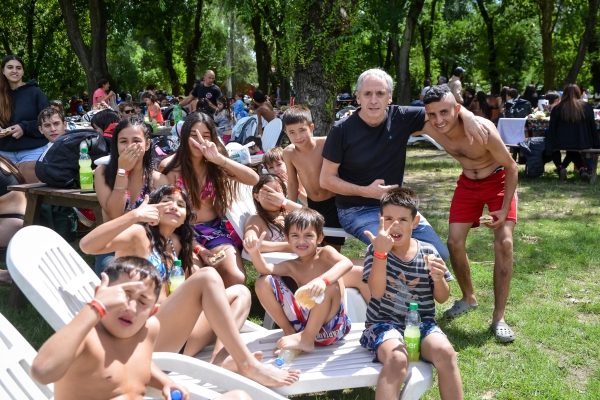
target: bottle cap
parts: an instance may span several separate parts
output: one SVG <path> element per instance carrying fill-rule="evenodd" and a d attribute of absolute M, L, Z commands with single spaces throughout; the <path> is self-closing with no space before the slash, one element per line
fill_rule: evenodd
<path fill-rule="evenodd" d="M 414 310 L 418 310 L 418 304 L 414 302 L 411 302 L 409 306 L 409 307 L 411 311 Z"/>
<path fill-rule="evenodd" d="M 285 360 L 281 357 L 279 357 L 275 359 L 275 364 L 279 367 L 283 366 L 285 362 Z"/>
<path fill-rule="evenodd" d="M 182 263 L 182 261 L 178 259 L 174 260 L 174 266 L 179 267 L 181 267 Z"/>
<path fill-rule="evenodd" d="M 180 400 L 182 399 L 182 395 L 181 391 L 177 390 L 175 390 L 171 392 L 171 399 L 174 400 Z"/>
<path fill-rule="evenodd" d="M 81 153 L 83 153 L 87 154 L 88 152 L 88 148 L 84 147 L 83 146 L 80 150 Z"/>

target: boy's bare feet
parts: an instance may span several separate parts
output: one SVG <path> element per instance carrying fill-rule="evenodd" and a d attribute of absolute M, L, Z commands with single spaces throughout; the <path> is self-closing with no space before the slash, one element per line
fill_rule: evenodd
<path fill-rule="evenodd" d="M 279 349 L 299 349 L 305 352 L 312 352 L 314 349 L 314 338 L 309 338 L 308 335 L 304 335 L 300 332 L 291 335 L 280 338 L 277 343 Z"/>
<path fill-rule="evenodd" d="M 249 366 L 242 372 L 240 374 L 265 386 L 270 387 L 275 387 L 288 386 L 296 382 L 300 377 L 300 370 L 284 370 L 276 368 L 274 366 L 267 364 L 262 364 L 256 360 L 253 364 Z"/>
<path fill-rule="evenodd" d="M 215 358 L 215 365 L 217 365 L 230 371 L 238 373 L 238 369 L 237 365 L 231 356 L 232 355 L 227 355 L 227 357 L 219 364 Z M 252 354 L 259 362 L 262 361 L 263 357 L 263 352 L 261 351 L 257 351 Z"/>

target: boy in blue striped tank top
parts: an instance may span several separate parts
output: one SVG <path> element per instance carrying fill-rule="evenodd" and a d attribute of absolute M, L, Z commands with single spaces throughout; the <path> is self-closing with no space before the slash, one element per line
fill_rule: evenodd
<path fill-rule="evenodd" d="M 361 345 L 374 353 L 374 362 L 378 361 L 384 364 L 377 382 L 376 399 L 390 399 L 399 397 L 402 384 L 405 380 L 408 366 L 408 357 L 403 338 L 405 319 L 411 302 L 417 302 L 421 321 L 421 360 L 434 364 L 438 372 L 441 399 L 463 399 L 462 383 L 457 363 L 457 355 L 446 336 L 435 322 L 435 302 L 444 303 L 449 298 L 450 290 L 447 282 L 453 280 L 443 260 L 432 245 L 410 238 L 419 221 L 417 213 L 418 199 L 414 191 L 407 188 L 396 188 L 387 192 L 381 199 L 380 226 L 377 236 L 365 231 L 371 242 L 365 257 L 363 281 L 367 283 L 372 295 L 367 310 L 365 329 L 360 340 Z"/>

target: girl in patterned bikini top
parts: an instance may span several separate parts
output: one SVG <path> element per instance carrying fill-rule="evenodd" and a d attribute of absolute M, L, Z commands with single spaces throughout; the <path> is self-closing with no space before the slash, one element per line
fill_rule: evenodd
<path fill-rule="evenodd" d="M 200 245 L 197 252 L 205 265 L 212 265 L 209 259 L 221 250 L 225 251 L 226 256 L 219 264 L 218 270 L 224 281 L 226 287 L 245 283 L 245 272 L 239 252 L 230 233 L 226 228 L 223 218 L 237 197 L 239 184 L 254 185 L 258 182 L 258 175 L 251 169 L 230 159 L 224 146 L 218 136 L 215 124 L 212 118 L 202 113 L 194 113 L 187 116 L 181 130 L 179 147 L 175 155 L 161 165 L 166 165 L 163 171 L 170 182 L 185 188 L 193 206 L 196 217 L 194 224 L 196 239 Z"/>
<path fill-rule="evenodd" d="M 261 251 L 266 252 L 291 252 L 291 248 L 287 242 L 284 233 L 284 219 L 288 212 L 302 207 L 296 203 L 286 201 L 287 191 L 285 183 L 276 175 L 267 174 L 260 177 L 258 184 L 254 186 L 252 191 L 253 199 L 256 210 L 256 214 L 249 217 L 246 223 L 244 238 L 254 236 L 259 237 L 263 232 L 267 232 L 267 236 L 263 242 L 261 247 Z"/>
<path fill-rule="evenodd" d="M 114 219 L 136 208 L 142 204 L 144 198 L 155 188 L 168 183 L 167 177 L 152 169 L 150 131 L 140 118 L 124 119 L 116 126 L 111 143 L 110 156 L 110 161 L 108 165 L 99 165 L 95 171 L 95 188 L 101 206 L 108 219 Z"/>
<path fill-rule="evenodd" d="M 115 252 L 115 257 L 136 256 L 148 259 L 159 271 L 164 283 L 159 302 L 163 301 L 168 294 L 168 276 L 175 259 L 180 259 L 187 278 L 195 271 L 193 249 L 195 245 L 193 230 L 190 222 L 194 216 L 191 204 L 186 194 L 178 187 L 174 185 L 164 185 L 146 196 L 142 204 L 136 209 L 113 220 L 99 226 L 83 238 L 80 245 L 82 251 L 88 254 L 100 254 Z"/>

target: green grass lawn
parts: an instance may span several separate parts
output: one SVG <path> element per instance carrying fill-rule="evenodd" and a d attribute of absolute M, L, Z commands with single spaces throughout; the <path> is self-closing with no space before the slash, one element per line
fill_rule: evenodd
<path fill-rule="evenodd" d="M 543 177 L 535 179 L 526 179 L 521 168 L 518 187 L 519 205 L 519 218 L 514 237 L 514 274 L 506 314 L 507 323 L 516 331 L 517 339 L 513 344 L 500 345 L 489 330 L 493 304 L 493 233 L 488 229 L 472 229 L 467 244 L 474 284 L 480 307 L 474 312 L 453 321 L 447 320 L 442 313 L 461 294 L 457 284 L 451 283 L 452 296 L 447 303 L 438 306 L 438 322 L 459 354 L 459 361 L 466 399 L 600 399 L 600 203 L 600 185 L 592 186 L 570 174 L 566 183 L 560 182 L 549 164 Z M 456 180 L 461 172 L 459 164 L 445 154 L 425 146 L 414 146 L 408 152 L 405 185 L 416 190 L 422 200 L 420 209 L 443 239 L 447 238 L 449 206 Z M 8 318 L 36 349 L 53 331 L 30 305 L 21 313 L 7 309 L 8 285 L 0 285 L 0 312 Z M 369 399 L 374 397 L 373 387 L 294 397 L 300 399 Z M 344 254 L 353 257 L 364 256 L 366 245 L 352 239 L 343 247 Z M 251 317 L 256 322 L 261 322 L 264 312 L 254 297 Z M 422 398 L 439 399 L 437 383 Z M 253 285 L 255 274 L 249 266 L 249 288 Z"/>

